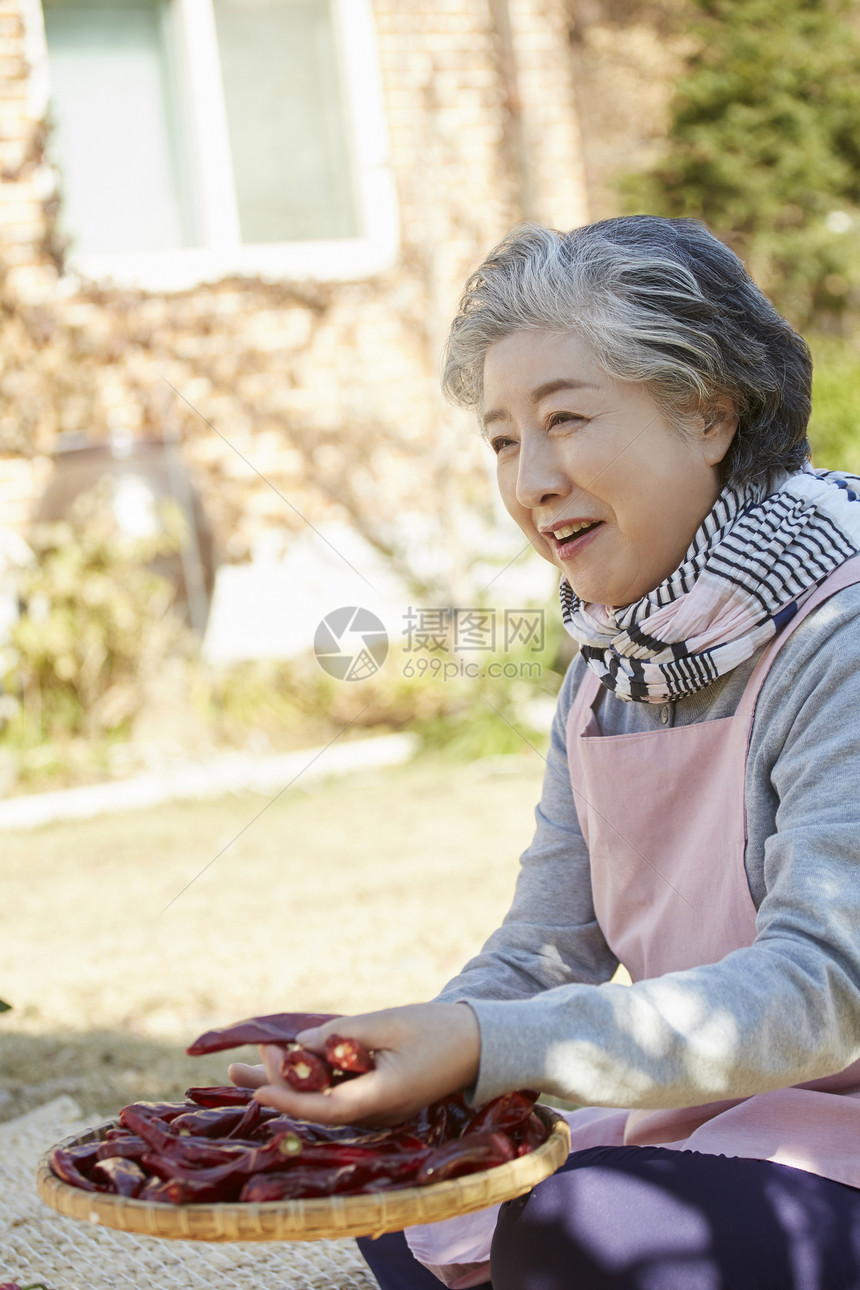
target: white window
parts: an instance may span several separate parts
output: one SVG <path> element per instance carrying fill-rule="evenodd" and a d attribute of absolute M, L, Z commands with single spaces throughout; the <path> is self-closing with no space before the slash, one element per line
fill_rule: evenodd
<path fill-rule="evenodd" d="M 389 267 L 397 252 L 397 221 L 369 0 L 40 0 L 30 0 L 31 63 L 34 49 L 53 125 L 51 152 L 61 181 L 61 232 L 70 239 L 69 268 L 91 277 L 157 289 L 181 288 L 236 272 L 269 277 L 356 277 Z"/>

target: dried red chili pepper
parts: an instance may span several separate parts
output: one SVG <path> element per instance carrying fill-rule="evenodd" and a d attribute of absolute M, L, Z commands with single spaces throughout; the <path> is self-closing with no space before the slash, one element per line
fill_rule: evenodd
<path fill-rule="evenodd" d="M 210 1168 L 223 1165 L 240 1158 L 257 1144 L 250 1141 L 209 1140 L 202 1138 L 178 1138 L 172 1143 L 168 1143 L 163 1153 L 149 1150 L 142 1160 L 146 1164 L 149 1157 L 171 1162 L 171 1168 L 165 1176 L 172 1176 L 177 1172 L 181 1173 L 198 1168 Z"/>
<path fill-rule="evenodd" d="M 231 1201 L 238 1198 L 239 1190 L 238 1184 L 229 1178 L 216 1182 L 189 1177 L 168 1179 L 163 1186 L 164 1194 L 169 1201 L 176 1205 L 195 1203 L 218 1203 Z"/>
<path fill-rule="evenodd" d="M 104 1183 L 109 1191 L 119 1195 L 132 1198 L 138 1195 L 147 1181 L 147 1175 L 138 1163 L 132 1160 L 116 1156 L 100 1160 L 94 1166 L 92 1172 L 92 1180 L 97 1183 Z"/>
<path fill-rule="evenodd" d="M 252 1090 L 223 1087 L 191 1089 L 187 1103 L 139 1102 L 122 1109 L 119 1127 L 108 1128 L 105 1139 L 55 1151 L 57 1175 L 85 1190 L 110 1191 L 162 1203 L 185 1204 L 203 1201 L 284 1200 L 299 1196 L 374 1192 L 435 1182 L 500 1165 L 541 1145 L 549 1131 L 532 1109 L 536 1095 L 527 1089 L 509 1093 L 476 1110 L 467 1107 L 462 1093 L 433 1103 L 411 1119 L 391 1129 L 322 1125 L 294 1119 L 257 1103 Z M 334 1036 L 329 1047 L 335 1059 L 347 1065 L 367 1067 L 367 1060 L 352 1041 Z M 265 1041 L 293 1044 L 287 1065 L 328 1068 L 326 1059 L 298 1048 L 280 1029 L 278 1041 L 269 1033 Z M 255 1023 L 301 1018 L 301 1026 L 325 1019 L 307 1014 L 279 1014 L 273 1018 L 251 1019 Z M 353 1078 L 364 1071 L 331 1069 L 331 1080 Z"/>
<path fill-rule="evenodd" d="M 387 1145 L 391 1150 L 402 1151 L 410 1151 L 425 1150 L 430 1144 L 417 1135 L 409 1132 L 393 1132 L 389 1130 L 387 1138 L 380 1136 L 380 1145 Z M 364 1143 L 365 1139 L 360 1139 L 360 1143 Z"/>
<path fill-rule="evenodd" d="M 131 1104 L 123 1110 L 133 1110 L 137 1113 L 153 1117 L 168 1123 L 180 1115 L 194 1109 L 184 1102 L 180 1103 L 170 1102 L 140 1101 Z"/>
<path fill-rule="evenodd" d="M 418 1171 L 415 1179 L 416 1185 L 424 1185 L 487 1169 L 509 1161 L 515 1157 L 516 1152 L 511 1140 L 501 1133 L 467 1135 L 432 1150 Z"/>
<path fill-rule="evenodd" d="M 66 1155 L 70 1158 L 79 1171 L 88 1174 L 98 1157 L 99 1139 L 94 1138 L 89 1141 L 65 1148 Z"/>
<path fill-rule="evenodd" d="M 224 1156 L 217 1163 L 201 1166 L 200 1157 L 204 1153 L 183 1154 L 184 1145 L 181 1139 L 177 1139 L 177 1145 L 167 1154 L 152 1153 L 143 1157 L 143 1165 L 165 1179 L 191 1177 L 201 1182 L 217 1183 L 232 1178 L 241 1180 L 258 1173 L 284 1166 L 287 1161 L 300 1155 L 305 1147 L 295 1134 L 286 1132 L 265 1145 L 229 1144 L 220 1149 Z"/>
<path fill-rule="evenodd" d="M 264 1118 L 264 1109 L 261 1103 L 252 1100 L 246 1107 L 242 1118 L 237 1124 L 234 1129 L 227 1134 L 227 1138 L 249 1138 Z M 278 1114 L 271 1108 L 266 1108 L 265 1113 L 270 1119 Z"/>
<path fill-rule="evenodd" d="M 204 1136 L 171 1132 L 172 1127 L 156 1120 L 147 1118 L 125 1108 L 121 1115 L 127 1117 L 128 1127 L 136 1131 L 146 1144 L 151 1152 L 190 1165 L 201 1163 L 208 1165 L 225 1162 L 240 1153 L 254 1148 L 257 1144 L 238 1140 L 210 1139 Z"/>
<path fill-rule="evenodd" d="M 203 1086 L 186 1089 L 185 1096 L 196 1104 L 205 1107 L 220 1107 L 245 1105 L 253 1100 L 254 1089 L 235 1086 Z"/>
<path fill-rule="evenodd" d="M 152 1150 L 161 1151 L 168 1149 L 170 1143 L 176 1141 L 178 1134 L 172 1131 L 167 1122 L 153 1115 L 139 1111 L 135 1106 L 127 1106 L 120 1111 L 120 1125 L 143 1139 Z"/>
<path fill-rule="evenodd" d="M 156 1176 L 150 1176 L 138 1195 L 137 1199 L 157 1203 L 169 1203 L 169 1197 L 167 1193 L 167 1183 Z"/>
<path fill-rule="evenodd" d="M 356 1166 L 346 1165 L 340 1167 L 313 1169 L 297 1166 L 288 1172 L 273 1172 L 254 1175 L 244 1184 L 239 1196 L 241 1202 L 259 1203 L 326 1196 L 342 1193 L 351 1190 L 357 1174 Z"/>
<path fill-rule="evenodd" d="M 318 1141 L 317 1126 L 305 1121 L 298 1121 L 284 1114 L 277 1114 L 272 1118 L 264 1119 L 248 1136 L 257 1142 L 266 1142 L 279 1133 L 287 1131 L 293 1132 L 303 1141 Z"/>
<path fill-rule="evenodd" d="M 245 1019 L 230 1026 L 211 1030 L 198 1037 L 186 1050 L 189 1055 L 203 1055 L 248 1044 L 263 1044 L 268 1043 L 283 1044 L 295 1042 L 297 1034 L 304 1030 L 314 1028 L 343 1014 L 283 1013 Z"/>
<path fill-rule="evenodd" d="M 367 1073 L 375 1068 L 375 1061 L 371 1052 L 357 1039 L 331 1035 L 326 1040 L 324 1046 L 325 1058 L 332 1067 L 340 1071 L 358 1074 Z"/>
<path fill-rule="evenodd" d="M 521 1156 L 529 1153 L 544 1143 L 550 1135 L 547 1127 L 537 1114 L 532 1112 L 522 1125 L 518 1127 L 517 1134 L 518 1141 L 517 1150 L 517 1156 Z"/>
<path fill-rule="evenodd" d="M 427 1106 L 409 1123 L 409 1127 L 416 1136 L 427 1145 L 435 1146 L 440 1145 L 446 1140 L 448 1129 L 448 1110 L 445 1101 L 438 1101 Z"/>
<path fill-rule="evenodd" d="M 87 1191 L 103 1191 L 104 1187 L 92 1182 L 78 1166 L 73 1153 L 76 1148 L 55 1148 L 51 1153 L 49 1160 L 52 1171 L 63 1181 Z"/>
<path fill-rule="evenodd" d="M 500 1096 L 478 1109 L 467 1123 L 462 1132 L 464 1134 L 488 1132 L 510 1132 L 527 1119 L 539 1094 L 530 1090 L 517 1090 Z"/>
<path fill-rule="evenodd" d="M 97 1147 L 97 1160 L 101 1161 L 108 1158 L 119 1157 L 132 1160 L 139 1160 L 150 1148 L 138 1135 L 126 1134 L 112 1138 L 107 1138 Z"/>
<path fill-rule="evenodd" d="M 301 1155 L 301 1163 L 310 1167 L 326 1166 L 326 1167 L 350 1164 L 371 1164 L 382 1159 L 400 1159 L 405 1168 L 411 1159 L 417 1164 L 427 1156 L 429 1148 L 422 1145 L 414 1150 L 392 1151 L 382 1150 L 380 1144 L 347 1143 L 343 1142 L 331 1143 L 305 1143 Z"/>
<path fill-rule="evenodd" d="M 327 1061 L 309 1050 L 302 1048 L 286 1051 L 280 1063 L 280 1074 L 296 1090 L 304 1092 L 313 1092 L 324 1091 L 332 1086 L 332 1070 Z"/>
<path fill-rule="evenodd" d="M 474 1111 L 466 1105 L 464 1094 L 458 1092 L 444 1100 L 447 1118 L 446 1133 L 446 1140 L 452 1140 L 463 1135 Z"/>
<path fill-rule="evenodd" d="M 229 1136 L 245 1118 L 247 1107 L 196 1108 L 181 1115 L 170 1122 L 171 1131 L 179 1134 L 188 1133 L 193 1135 L 216 1138 Z"/>
<path fill-rule="evenodd" d="M 236 1160 L 231 1167 L 223 1165 L 211 1168 L 190 1168 L 177 1161 L 154 1155 L 144 1156 L 143 1166 L 164 1182 L 167 1199 L 174 1203 L 190 1203 L 194 1200 L 229 1200 L 236 1199 L 243 1184 L 253 1171 L 241 1168 L 241 1162 Z M 167 1186 L 174 1183 L 183 1184 L 194 1184 L 200 1190 L 197 1196 L 190 1190 L 184 1200 L 177 1199 L 178 1192 L 175 1187 L 172 1192 L 167 1192 Z"/>

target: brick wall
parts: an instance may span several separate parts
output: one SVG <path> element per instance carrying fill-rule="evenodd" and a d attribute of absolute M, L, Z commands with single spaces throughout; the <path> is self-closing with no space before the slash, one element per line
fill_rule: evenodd
<path fill-rule="evenodd" d="M 43 486 L 49 451 L 63 431 L 101 438 L 113 430 L 182 435 L 184 455 L 199 481 L 222 551 L 231 559 L 246 558 L 266 530 L 286 535 L 303 527 L 296 510 L 314 523 L 346 518 L 396 559 L 401 536 L 396 519 L 412 509 L 441 519 L 439 542 L 448 543 L 452 584 L 468 576 L 468 546 L 461 532 L 464 508 L 490 508 L 487 464 L 470 419 L 445 405 L 438 390 L 439 353 L 463 280 L 485 251 L 523 215 L 567 227 L 589 218 L 571 55 L 569 4 L 557 0 L 374 0 L 387 120 L 401 221 L 401 258 L 395 270 L 368 281 L 313 286 L 232 279 L 172 295 L 93 287 L 72 293 L 56 273 L 51 175 L 42 162 L 43 128 L 34 118 L 26 58 L 26 32 L 18 0 L 0 0 L 0 258 L 5 264 L 6 340 L 0 338 L 0 505 L 8 522 L 19 524 Z"/>

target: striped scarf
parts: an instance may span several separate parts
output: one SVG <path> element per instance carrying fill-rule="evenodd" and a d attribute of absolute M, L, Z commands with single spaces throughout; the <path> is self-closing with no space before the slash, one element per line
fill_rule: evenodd
<path fill-rule="evenodd" d="M 661 704 L 694 693 L 741 664 L 788 622 L 817 584 L 860 549 L 860 478 L 854 476 L 808 468 L 783 479 L 774 490 L 725 488 L 696 533 L 681 565 L 662 584 L 634 603 L 617 609 L 579 600 L 564 577 L 559 592 L 566 631 L 579 643 L 583 659 L 604 685 L 622 700 Z"/>

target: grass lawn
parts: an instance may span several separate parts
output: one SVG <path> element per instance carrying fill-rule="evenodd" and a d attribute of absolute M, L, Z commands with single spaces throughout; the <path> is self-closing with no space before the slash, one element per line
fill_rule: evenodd
<path fill-rule="evenodd" d="M 189 803 L 1 836 L 4 896 L 0 917 L 0 995 L 14 1006 L 0 1021 L 0 1118 L 7 1118 L 67 1091 L 91 1117 L 107 1116 L 134 1099 L 178 1096 L 189 1084 L 225 1083 L 226 1058 L 187 1058 L 182 1049 L 202 1030 L 250 1015 L 289 1010 L 352 1012 L 432 997 L 500 921 L 510 901 L 520 852 L 530 841 L 544 764 L 534 753 L 461 764 L 432 759 L 294 788 L 275 801 L 253 796 Z"/>

